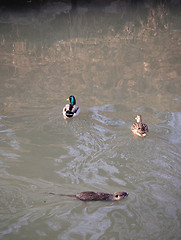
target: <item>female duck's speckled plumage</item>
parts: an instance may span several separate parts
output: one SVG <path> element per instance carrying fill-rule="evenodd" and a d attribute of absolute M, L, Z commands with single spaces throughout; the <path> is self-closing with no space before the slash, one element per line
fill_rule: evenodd
<path fill-rule="evenodd" d="M 71 101 L 70 102 L 68 105 L 67 103 L 63 109 L 63 115 L 65 119 L 72 118 L 73 118 L 79 115 L 80 111 L 79 105 L 78 107 L 76 104 L 76 100 L 74 96 L 70 96 L 67 100 Z"/>
<path fill-rule="evenodd" d="M 142 119 L 141 115 L 137 115 L 137 117 L 135 118 L 137 122 L 135 123 L 131 126 L 131 130 L 133 133 L 134 134 L 141 137 L 145 137 L 149 130 L 148 131 L 148 126 L 146 124 L 142 123 Z"/>

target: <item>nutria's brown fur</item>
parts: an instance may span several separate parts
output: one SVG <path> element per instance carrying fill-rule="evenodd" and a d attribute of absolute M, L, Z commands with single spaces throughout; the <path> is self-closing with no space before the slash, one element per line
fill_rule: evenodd
<path fill-rule="evenodd" d="M 128 193 L 124 192 L 116 192 L 112 194 L 99 192 L 81 192 L 83 193 L 79 193 L 75 195 L 58 194 L 52 193 L 48 193 L 50 194 L 62 196 L 74 197 L 80 200 L 85 201 L 118 201 L 122 199 L 123 199 L 128 196 Z"/>

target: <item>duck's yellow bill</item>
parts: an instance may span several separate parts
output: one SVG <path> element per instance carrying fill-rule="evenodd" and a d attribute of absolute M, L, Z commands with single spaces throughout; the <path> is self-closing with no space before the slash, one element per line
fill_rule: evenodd
<path fill-rule="evenodd" d="M 69 98 L 68 98 L 65 100 L 69 101 Z"/>

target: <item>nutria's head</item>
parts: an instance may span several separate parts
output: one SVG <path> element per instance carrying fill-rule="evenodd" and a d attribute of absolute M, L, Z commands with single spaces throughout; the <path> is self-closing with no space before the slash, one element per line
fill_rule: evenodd
<path fill-rule="evenodd" d="M 113 200 L 119 201 L 119 200 L 123 199 L 128 196 L 128 193 L 124 192 L 115 192 L 113 195 Z"/>
<path fill-rule="evenodd" d="M 142 116 L 141 115 L 137 115 L 135 119 L 136 119 L 137 123 L 142 122 Z"/>

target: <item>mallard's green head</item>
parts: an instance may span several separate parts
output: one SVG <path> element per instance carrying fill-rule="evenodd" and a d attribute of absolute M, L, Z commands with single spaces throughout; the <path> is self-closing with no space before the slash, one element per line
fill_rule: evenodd
<path fill-rule="evenodd" d="M 70 96 L 67 100 L 69 100 L 72 105 L 75 105 L 76 104 L 76 100 L 74 96 Z"/>

